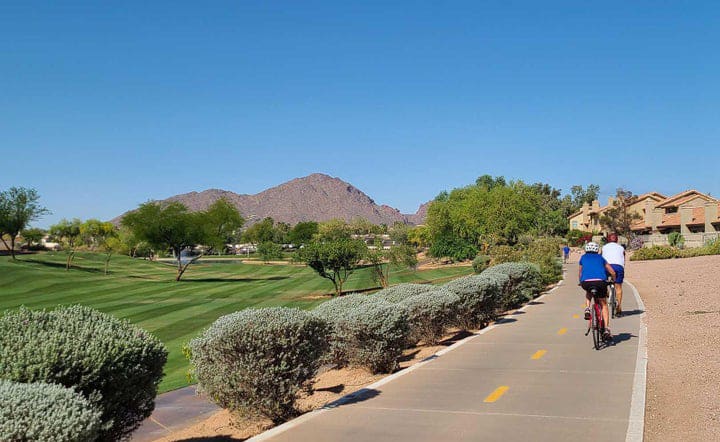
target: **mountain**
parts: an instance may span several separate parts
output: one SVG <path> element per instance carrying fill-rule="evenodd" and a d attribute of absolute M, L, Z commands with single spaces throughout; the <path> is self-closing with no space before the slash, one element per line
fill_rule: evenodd
<path fill-rule="evenodd" d="M 224 198 L 236 206 L 250 224 L 267 217 L 291 224 L 295 224 L 302 221 L 324 221 L 335 218 L 343 219 L 349 221 L 356 218 L 364 218 L 374 223 L 391 225 L 396 222 L 411 224 L 421 224 L 424 220 L 428 203 L 422 205 L 416 214 L 407 215 L 387 205 L 378 205 L 369 196 L 343 180 L 323 174 L 316 173 L 302 178 L 297 178 L 254 195 L 238 194 L 227 190 L 212 189 L 173 196 L 161 202 L 181 202 L 192 211 L 203 210 L 220 198 Z M 112 221 L 118 222 L 121 216 Z"/>

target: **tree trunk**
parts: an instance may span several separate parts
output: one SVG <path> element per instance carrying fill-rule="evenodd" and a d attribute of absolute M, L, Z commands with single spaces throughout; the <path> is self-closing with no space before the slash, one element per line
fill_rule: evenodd
<path fill-rule="evenodd" d="M 108 274 L 109 263 L 111 258 L 111 254 L 107 254 L 106 256 L 104 272 L 105 275 L 109 275 Z"/>
<path fill-rule="evenodd" d="M 343 281 L 341 278 L 339 278 L 336 285 L 336 296 L 340 296 L 342 295 Z"/>
<path fill-rule="evenodd" d="M 16 236 L 11 234 L 11 240 L 10 251 L 12 259 L 14 260 L 16 259 L 15 252 L 14 247 L 15 249 L 15 244 Z"/>

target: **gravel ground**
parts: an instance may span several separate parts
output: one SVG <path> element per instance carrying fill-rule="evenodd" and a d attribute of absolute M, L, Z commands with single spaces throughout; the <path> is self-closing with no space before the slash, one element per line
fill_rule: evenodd
<path fill-rule="evenodd" d="M 645 437 L 647 441 L 720 441 L 720 255 L 693 258 L 650 261 L 629 262 L 626 273 L 628 280 L 637 287 L 646 305 L 648 324 L 648 349 L 649 355 Z"/>

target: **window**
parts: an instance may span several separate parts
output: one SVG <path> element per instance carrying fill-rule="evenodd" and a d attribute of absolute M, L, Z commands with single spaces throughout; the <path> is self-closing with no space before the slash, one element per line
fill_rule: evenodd
<path fill-rule="evenodd" d="M 572 221 L 572 229 L 577 229 L 578 227 L 578 222 L 576 221 Z"/>

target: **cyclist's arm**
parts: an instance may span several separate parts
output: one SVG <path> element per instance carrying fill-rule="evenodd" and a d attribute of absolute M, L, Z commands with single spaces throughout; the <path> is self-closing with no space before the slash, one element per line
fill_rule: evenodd
<path fill-rule="evenodd" d="M 605 268 L 609 275 L 610 274 L 612 277 L 614 281 L 616 279 L 616 275 L 615 271 L 611 266 L 610 264 L 605 264 Z"/>
<path fill-rule="evenodd" d="M 581 265 L 579 265 L 578 281 L 582 282 L 581 278 L 582 276 L 582 270 L 583 266 Z"/>

